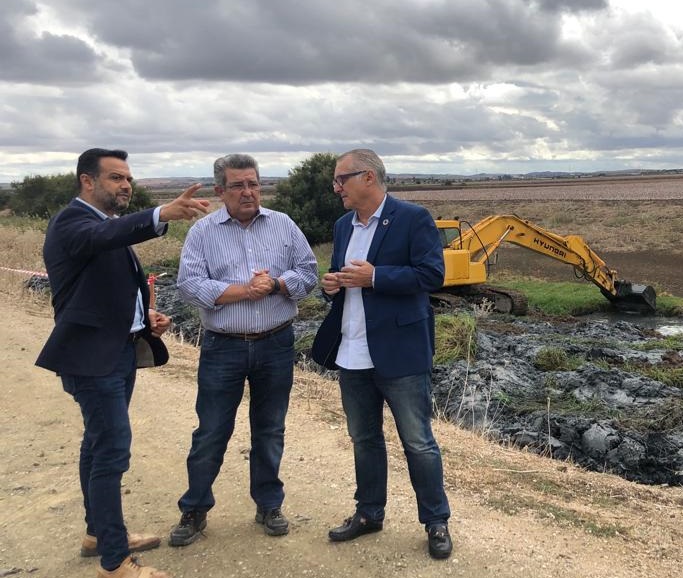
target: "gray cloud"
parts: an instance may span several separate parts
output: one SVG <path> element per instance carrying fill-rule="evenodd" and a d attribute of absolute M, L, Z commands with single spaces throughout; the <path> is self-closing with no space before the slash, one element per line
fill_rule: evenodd
<path fill-rule="evenodd" d="M 301 0 L 205 0 L 193 3 L 182 0 L 120 0 L 115 3 L 86 0 L 5 0 L 0 18 L 0 147 L 0 163 L 12 175 L 31 151 L 75 154 L 91 146 L 122 147 L 143 158 L 152 171 L 167 163 L 172 171 L 184 171 L 229 149 L 262 155 L 279 168 L 317 151 L 337 152 L 362 145 L 416 167 L 441 167 L 444 172 L 547 167 L 594 167 L 603 170 L 641 158 L 648 163 L 679 163 L 683 149 L 683 26 L 648 13 L 621 11 L 602 0 L 492 0 L 376 2 Z"/>
<path fill-rule="evenodd" d="M 74 36 L 54 34 L 47 30 L 37 35 L 27 28 L 26 20 L 37 13 L 35 2 L 28 0 L 5 0 L 2 5 L 3 13 L 0 23 L 0 52 L 3 56 L 0 68 L 2 81 L 27 82 L 43 84 L 55 83 L 59 84 L 91 82 L 99 77 L 98 66 L 98 57 L 94 50 L 82 40 Z"/>
<path fill-rule="evenodd" d="M 104 42 L 131 50 L 131 58 L 137 72 L 144 78 L 178 80 L 224 80 L 302 84 L 337 81 L 377 83 L 408 82 L 440 83 L 490 77 L 495 69 L 502 66 L 529 66 L 542 63 L 552 64 L 565 52 L 581 55 L 580 47 L 562 39 L 560 33 L 562 13 L 573 10 L 602 10 L 606 3 L 585 1 L 576 6 L 572 3 L 507 0 L 397 4 L 388 0 L 376 0 L 370 10 L 365 1 L 353 0 L 332 4 L 316 0 L 286 1 L 254 0 L 248 3 L 222 0 L 206 0 L 200 3 L 176 3 L 171 11 L 166 0 L 121 0 L 116 3 L 97 4 L 87 1 L 75 0 L 68 5 L 80 7 L 80 17 L 88 22 L 91 33 Z"/>

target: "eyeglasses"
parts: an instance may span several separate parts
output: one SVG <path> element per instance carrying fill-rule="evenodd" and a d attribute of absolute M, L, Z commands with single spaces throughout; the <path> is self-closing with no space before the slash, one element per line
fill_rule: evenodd
<path fill-rule="evenodd" d="M 368 172 L 367 170 L 360 170 L 362 171 L 357 171 L 349 173 L 337 175 L 337 176 L 333 178 L 332 182 L 333 186 L 335 185 L 342 188 L 347 180 L 351 178 L 362 174 Z"/>
<path fill-rule="evenodd" d="M 260 189 L 260 183 L 257 181 L 246 181 L 240 182 L 227 183 L 225 187 L 228 191 L 233 192 L 240 192 L 245 190 L 256 191 Z"/>

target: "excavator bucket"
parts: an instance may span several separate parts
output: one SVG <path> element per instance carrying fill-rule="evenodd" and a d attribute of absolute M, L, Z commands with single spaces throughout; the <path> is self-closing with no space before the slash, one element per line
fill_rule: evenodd
<path fill-rule="evenodd" d="M 627 281 L 615 281 L 616 295 L 603 291 L 603 293 L 619 311 L 644 314 L 654 314 L 656 311 L 656 293 L 653 287 L 639 284 L 634 284 Z"/>

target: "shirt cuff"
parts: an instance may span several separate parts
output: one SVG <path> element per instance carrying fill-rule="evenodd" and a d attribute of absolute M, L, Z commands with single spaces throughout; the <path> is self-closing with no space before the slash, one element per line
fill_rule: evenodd
<path fill-rule="evenodd" d="M 160 213 L 161 207 L 157 206 L 154 210 L 153 215 L 153 224 L 156 232 L 158 236 L 163 235 L 166 231 L 168 223 L 160 223 Z"/>

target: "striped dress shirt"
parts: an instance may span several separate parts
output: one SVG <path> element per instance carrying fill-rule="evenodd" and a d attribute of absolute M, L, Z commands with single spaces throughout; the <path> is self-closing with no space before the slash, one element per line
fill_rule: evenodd
<path fill-rule="evenodd" d="M 298 312 L 297 301 L 308 295 L 317 285 L 318 272 L 316 259 L 303 233 L 288 215 L 261 207 L 259 213 L 248 226 L 244 227 L 229 215 L 225 206 L 200 219 L 189 230 L 182 250 L 177 285 L 183 301 L 198 307 L 203 328 L 220 333 L 258 333 L 272 329 L 294 318 Z M 255 271 L 267 269 L 271 277 L 280 278 L 285 282 L 289 295 L 270 295 L 256 301 L 245 300 L 216 306 L 216 301 L 231 284 L 248 284 Z"/>

